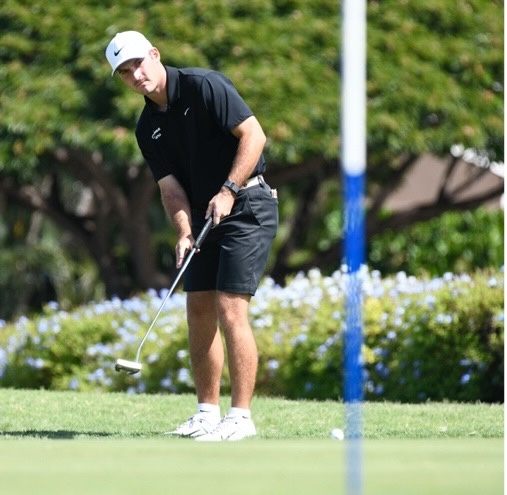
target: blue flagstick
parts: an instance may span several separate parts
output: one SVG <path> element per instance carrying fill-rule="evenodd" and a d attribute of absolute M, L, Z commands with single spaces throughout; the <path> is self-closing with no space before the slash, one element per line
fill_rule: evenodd
<path fill-rule="evenodd" d="M 346 417 L 346 473 L 347 495 L 362 495 L 362 448 L 363 426 L 362 421 L 363 377 L 362 346 L 363 341 L 362 328 L 362 308 L 361 279 L 360 268 L 363 261 L 364 241 L 364 216 L 362 204 L 364 181 L 364 175 L 356 176 L 345 175 L 346 216 L 345 237 L 345 256 L 347 263 L 346 324 L 344 343 L 344 394 Z"/>
<path fill-rule="evenodd" d="M 361 266 L 364 262 L 365 227 L 364 216 L 364 196 L 366 169 L 366 0 L 343 0 L 342 21 L 342 68 L 341 81 L 342 85 L 341 104 L 342 162 L 344 185 L 344 252 L 347 269 L 346 326 L 344 337 L 344 395 L 346 415 L 346 495 L 362 495 L 363 485 L 362 441 L 363 435 L 362 407 L 363 397 L 363 373 L 362 350 L 363 336 L 361 274 Z"/>

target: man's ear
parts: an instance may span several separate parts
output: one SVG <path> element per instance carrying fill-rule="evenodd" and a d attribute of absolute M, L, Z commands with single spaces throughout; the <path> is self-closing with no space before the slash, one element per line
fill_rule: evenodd
<path fill-rule="evenodd" d="M 160 54 L 159 50 L 155 47 L 154 47 L 150 50 L 149 54 L 153 60 L 158 61 L 160 61 Z"/>

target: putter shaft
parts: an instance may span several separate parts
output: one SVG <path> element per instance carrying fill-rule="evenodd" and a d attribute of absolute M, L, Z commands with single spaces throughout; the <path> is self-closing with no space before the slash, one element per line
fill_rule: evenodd
<path fill-rule="evenodd" d="M 206 222 L 202 230 L 196 240 L 192 248 L 187 255 L 172 284 L 162 302 L 159 309 L 140 343 L 137 350 L 135 361 L 130 361 L 118 359 L 115 366 L 116 371 L 124 370 L 131 374 L 136 373 L 141 370 L 142 366 L 139 362 L 142 348 L 145 342 L 152 330 L 167 301 L 172 295 L 183 274 L 195 253 L 199 250 L 203 241 L 213 226 L 213 220 L 211 215 Z"/>

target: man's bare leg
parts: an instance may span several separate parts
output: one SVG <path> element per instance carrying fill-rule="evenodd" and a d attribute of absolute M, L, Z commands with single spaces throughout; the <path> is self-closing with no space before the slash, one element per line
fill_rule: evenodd
<path fill-rule="evenodd" d="M 198 403 L 219 404 L 221 378 L 224 364 L 224 350 L 217 323 L 216 302 L 216 291 L 204 291 L 200 292 L 187 292 L 187 318 L 189 330 L 189 347 L 194 381 L 196 388 Z"/>
<path fill-rule="evenodd" d="M 248 309 L 251 295 L 239 294 L 217 291 L 217 311 L 219 323 L 224 333 L 227 349 L 228 362 L 231 382 L 231 406 L 249 410 L 255 387 L 258 361 L 258 353 L 256 344 L 248 318 Z"/>

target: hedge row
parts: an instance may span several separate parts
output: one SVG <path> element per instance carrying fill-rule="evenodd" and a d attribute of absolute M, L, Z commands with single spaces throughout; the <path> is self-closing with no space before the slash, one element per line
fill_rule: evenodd
<path fill-rule="evenodd" d="M 380 273 L 364 270 L 361 274 L 362 283 L 365 399 L 410 402 L 433 400 L 503 402 L 503 362 L 504 336 L 503 273 L 478 272 L 470 276 L 447 273 L 441 277 L 417 279 L 402 272 L 392 277 L 382 278 Z M 119 391 L 155 393 L 161 392 L 180 393 L 194 391 L 186 342 L 185 295 L 177 293 L 169 300 L 142 353 L 143 372 L 133 376 L 114 372 L 116 358 L 134 359 L 138 344 L 165 296 L 164 292 L 149 291 L 129 300 L 114 299 L 84 306 L 73 312 L 61 311 L 55 302 L 47 305 L 40 316 L 33 319 L 21 318 L 10 324 L 0 321 L 0 387 Z M 282 288 L 266 277 L 251 304 L 251 320 L 260 352 L 257 394 L 323 400 L 341 398 L 343 385 L 342 355 L 345 326 L 344 296 L 347 285 L 347 275 L 340 270 L 326 278 L 316 269 L 305 275 L 301 274 L 288 281 Z M 223 392 L 229 392 L 229 380 L 226 371 L 223 382 Z"/>
<path fill-rule="evenodd" d="M 481 207 L 470 211 L 450 211 L 428 221 L 418 222 L 401 230 L 389 230 L 372 238 L 368 248 L 368 264 L 386 274 L 402 271 L 416 275 L 425 274 L 432 277 L 446 272 L 467 273 L 480 269 L 484 270 L 502 265 L 504 253 L 504 210 Z"/>

